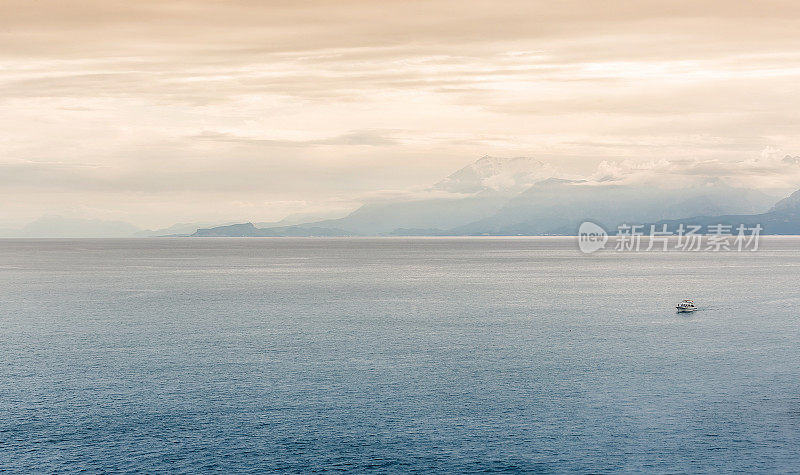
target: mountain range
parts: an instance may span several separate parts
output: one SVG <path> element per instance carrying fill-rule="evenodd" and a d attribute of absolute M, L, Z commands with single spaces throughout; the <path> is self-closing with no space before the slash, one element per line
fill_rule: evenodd
<path fill-rule="evenodd" d="M 141 229 L 129 223 L 121 221 L 75 218 L 71 218 L 55 215 L 46 215 L 18 229 L 0 229 L 0 238 L 136 238 L 159 237 L 182 237 L 189 236 L 201 229 L 206 228 L 231 226 L 237 224 L 233 222 L 225 223 L 200 222 L 190 223 L 179 223 L 165 228 L 153 229 Z M 321 218 L 319 214 L 304 213 L 290 215 L 276 222 L 261 222 L 254 225 L 262 228 L 281 227 L 287 227 L 308 221 L 315 221 Z M 308 232 L 302 231 L 299 235 Z"/>
<path fill-rule="evenodd" d="M 391 202 L 366 204 L 343 218 L 294 225 L 262 228 L 255 227 L 215 228 L 199 230 L 193 236 L 299 236 L 390 235 L 394 236 L 525 235 L 573 235 L 582 221 L 590 220 L 612 230 L 621 223 L 651 223 L 702 216 L 760 216 L 776 202 L 776 197 L 757 190 L 733 186 L 717 178 L 687 178 L 677 183 L 627 183 L 623 181 L 557 178 L 552 168 L 536 160 L 522 157 L 506 159 L 486 156 L 459 170 L 425 190 L 419 198 Z"/>
<path fill-rule="evenodd" d="M 345 216 L 324 220 L 309 214 L 295 214 L 273 223 L 186 223 L 155 230 L 143 230 L 125 222 L 75 219 L 52 216 L 43 217 L 18 230 L 0 230 L 0 237 L 147 237 L 162 236 L 235 237 L 373 236 L 572 235 L 582 221 L 590 220 L 610 230 L 623 223 L 650 223 L 673 224 L 681 221 L 696 224 L 763 224 L 766 234 L 800 234 L 800 191 L 778 202 L 778 196 L 753 189 L 732 185 L 721 179 L 689 174 L 667 178 L 655 175 L 649 179 L 628 180 L 625 176 L 578 177 L 560 176 L 552 166 L 529 157 L 502 158 L 485 156 L 429 186 L 415 191 L 409 198 L 367 203 Z M 783 161 L 800 167 L 800 158 L 787 156 Z"/>
<path fill-rule="evenodd" d="M 768 211 L 764 213 L 745 215 L 699 216 L 679 220 L 667 220 L 656 223 L 660 225 L 667 225 L 669 230 L 674 229 L 681 224 L 701 225 L 701 232 L 707 232 L 709 227 L 719 225 L 730 226 L 734 233 L 738 225 L 742 225 L 748 228 L 754 228 L 759 225 L 762 229 L 761 234 L 784 235 L 800 235 L 800 189 L 788 197 L 778 202 Z"/>

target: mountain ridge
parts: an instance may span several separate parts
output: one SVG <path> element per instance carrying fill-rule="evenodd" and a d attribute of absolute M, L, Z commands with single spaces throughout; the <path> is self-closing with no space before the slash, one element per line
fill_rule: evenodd
<path fill-rule="evenodd" d="M 592 181 L 588 179 L 573 179 L 554 176 L 551 169 L 538 160 L 526 157 L 500 158 L 487 155 L 449 175 L 426 190 L 453 191 L 448 197 L 435 196 L 380 203 L 367 203 L 345 217 L 287 226 L 248 229 L 248 235 L 316 235 L 413 236 L 524 235 L 562 235 L 575 233 L 580 222 L 590 220 L 612 229 L 623 222 L 649 223 L 683 219 L 687 216 L 746 216 L 759 215 L 772 209 L 800 203 L 800 191 L 776 202 L 776 198 L 757 190 L 732 186 L 718 178 L 687 177 L 677 188 L 650 183 L 636 185 L 617 180 Z M 199 231 L 199 235 L 223 231 Z M 538 176 L 538 182 L 527 184 Z"/>

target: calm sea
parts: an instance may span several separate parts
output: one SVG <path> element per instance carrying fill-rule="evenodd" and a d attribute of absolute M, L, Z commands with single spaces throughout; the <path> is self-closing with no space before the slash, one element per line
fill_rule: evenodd
<path fill-rule="evenodd" d="M 261 472 L 267 470 L 306 472 L 317 470 L 456 472 L 499 471 L 800 472 L 800 238 L 772 238 L 762 242 L 763 250 L 747 253 L 656 252 L 580 254 L 573 238 L 0 240 L 0 469 L 23 472 L 86 471 Z M 683 298 L 696 298 L 700 312 L 677 315 L 673 306 Z"/>

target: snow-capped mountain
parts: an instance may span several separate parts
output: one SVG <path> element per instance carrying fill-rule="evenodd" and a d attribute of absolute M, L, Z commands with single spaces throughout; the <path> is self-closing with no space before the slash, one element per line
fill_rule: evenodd
<path fill-rule="evenodd" d="M 527 157 L 515 157 L 511 158 L 493 157 L 487 155 L 455 172 L 433 186 L 432 189 L 451 193 L 470 194 L 489 191 L 513 194 L 521 192 L 538 182 L 554 175 L 553 167 L 538 160 Z"/>

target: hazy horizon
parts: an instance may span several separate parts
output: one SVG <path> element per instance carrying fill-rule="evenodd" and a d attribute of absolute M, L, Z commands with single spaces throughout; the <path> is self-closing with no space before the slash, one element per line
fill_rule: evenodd
<path fill-rule="evenodd" d="M 273 221 L 297 213 L 341 215 L 370 200 L 414 196 L 482 156 L 532 157 L 552 167 L 555 175 L 637 180 L 719 177 L 732 185 L 784 193 L 800 188 L 800 166 L 782 160 L 800 155 L 800 142 L 795 133 L 800 100 L 793 92 L 800 77 L 800 5 L 789 1 L 761 3 L 628 1 L 608 5 L 582 2 L 418 2 L 113 1 L 80 0 L 72 2 L 3 0 L 0 40 L 1 125 L 0 140 L 0 228 L 16 228 L 47 215 L 127 222 L 142 228 L 164 227 L 181 222 Z"/>

